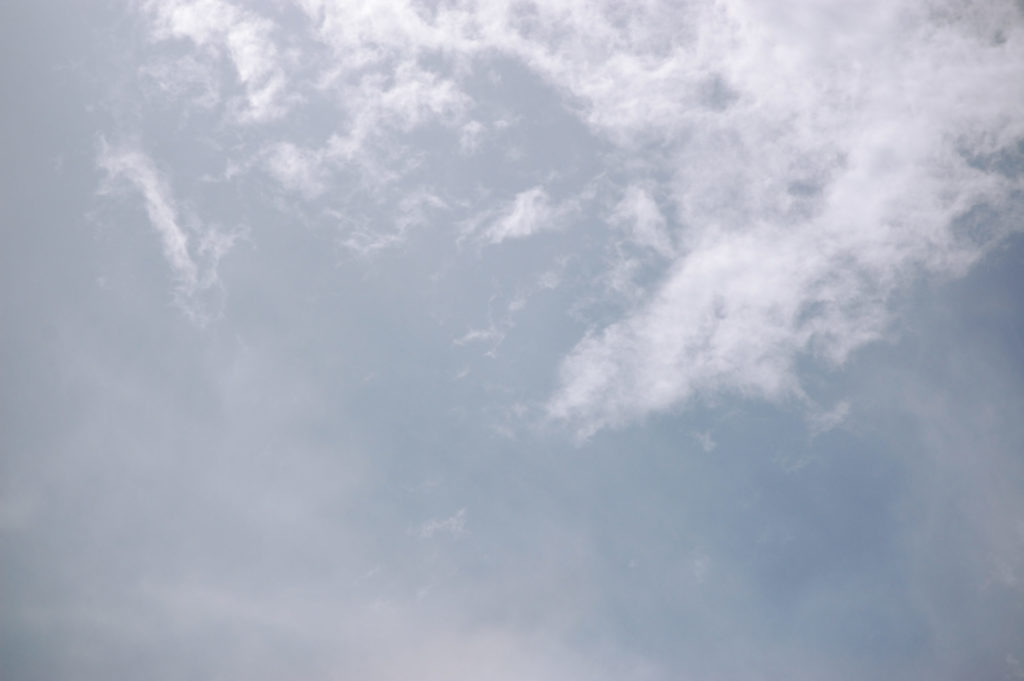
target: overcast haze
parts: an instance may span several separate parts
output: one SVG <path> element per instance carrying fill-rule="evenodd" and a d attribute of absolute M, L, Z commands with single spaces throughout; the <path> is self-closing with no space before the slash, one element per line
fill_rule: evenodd
<path fill-rule="evenodd" d="M 98 0 L 90 2 L 9 0 L 0 9 L 0 677 L 5 681 L 76 679 L 559 681 L 1024 679 L 1024 6 L 1014 0 L 666 0 L 423 0 Z"/>

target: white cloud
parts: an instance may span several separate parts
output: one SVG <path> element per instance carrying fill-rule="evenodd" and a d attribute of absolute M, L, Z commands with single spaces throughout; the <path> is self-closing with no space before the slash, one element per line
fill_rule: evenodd
<path fill-rule="evenodd" d="M 473 120 L 465 124 L 462 128 L 460 133 L 459 142 L 460 149 L 463 154 L 470 155 L 474 153 L 479 149 L 484 131 L 484 127 L 479 121 Z"/>
<path fill-rule="evenodd" d="M 112 147 L 102 140 L 96 163 L 106 174 L 106 184 L 100 190 L 100 194 L 110 194 L 117 182 L 125 182 L 141 194 L 150 223 L 159 236 L 164 257 L 170 267 L 176 281 L 176 297 L 185 312 L 199 322 L 208 314 L 201 299 L 203 293 L 220 286 L 216 268 L 219 261 L 231 248 L 239 236 L 239 232 L 223 232 L 199 224 L 191 229 L 184 227 L 169 184 L 146 154 L 135 147 Z"/>
<path fill-rule="evenodd" d="M 498 348 L 504 340 L 511 322 L 506 320 L 504 324 L 500 327 L 493 322 L 486 328 L 478 328 L 472 329 L 453 341 L 454 344 L 460 346 L 476 343 L 481 343 L 490 347 L 485 354 L 491 357 L 496 356 Z"/>
<path fill-rule="evenodd" d="M 439 212 L 446 210 L 448 206 L 444 200 L 424 187 L 409 192 L 402 198 L 396 201 L 397 205 L 391 207 L 390 224 L 381 221 L 370 224 L 360 224 L 350 225 L 341 244 L 349 250 L 362 256 L 371 256 L 375 253 L 384 249 L 399 247 L 404 243 L 411 229 L 430 224 Z"/>
<path fill-rule="evenodd" d="M 850 412 L 850 404 L 846 401 L 841 401 L 830 409 L 826 410 L 819 410 L 811 413 L 808 419 L 812 434 L 821 434 L 834 429 L 843 424 L 849 416 Z"/>
<path fill-rule="evenodd" d="M 112 149 L 104 143 L 98 158 L 98 164 L 107 173 L 109 180 L 127 180 L 142 194 L 150 222 L 161 238 L 163 253 L 182 289 L 189 294 L 199 286 L 198 269 L 189 251 L 188 237 L 178 222 L 178 213 L 169 188 L 148 157 L 140 151 L 132 149 Z"/>
<path fill-rule="evenodd" d="M 668 219 L 647 188 L 630 181 L 613 215 L 637 244 L 673 261 L 653 293 L 630 284 L 640 264 L 629 259 L 615 263 L 611 279 L 640 303 L 623 318 L 584 338 L 562 365 L 561 386 L 549 403 L 550 415 L 575 421 L 583 431 L 628 421 L 708 392 L 729 391 L 768 399 L 803 398 L 794 363 L 805 352 L 837 365 L 855 349 L 885 333 L 888 298 L 917 271 L 961 275 L 999 236 L 980 244 L 957 232 L 955 221 L 975 204 L 1004 202 L 1021 183 L 972 167 L 970 157 L 1012 147 L 1024 134 L 1024 119 L 1015 113 L 1024 99 L 1024 37 L 1018 8 L 1007 0 L 966 8 L 960 3 L 874 2 L 855 11 L 831 2 L 801 2 L 777 11 L 741 0 L 712 3 L 649 2 L 630 7 L 567 0 L 545 3 L 470 3 L 423 9 L 408 3 L 303 3 L 323 42 L 352 68 L 385 69 L 442 53 L 458 64 L 493 52 L 518 59 L 563 94 L 593 131 L 615 143 L 629 162 L 659 174 L 679 232 L 674 244 Z M 493 244 L 556 226 L 551 200 L 540 185 L 516 195 L 482 234 Z M 359 148 L 360 130 L 390 110 L 414 123 L 449 108 L 424 101 L 418 86 L 394 87 L 394 95 L 363 94 L 347 148 Z M 443 82 L 447 100 L 466 102 L 457 78 Z M 421 73 L 414 83 L 439 77 Z"/>
<path fill-rule="evenodd" d="M 288 190 L 299 193 L 307 198 L 314 198 L 323 193 L 326 187 L 325 175 L 326 175 L 324 154 L 315 150 L 303 149 L 287 142 L 272 144 L 264 153 L 264 163 L 269 174 Z"/>
<path fill-rule="evenodd" d="M 508 239 L 524 238 L 542 230 L 556 227 L 552 219 L 555 215 L 544 187 L 537 186 L 517 194 L 514 200 L 504 208 L 485 234 L 489 241 L 496 244 Z"/>
<path fill-rule="evenodd" d="M 423 186 L 404 190 L 405 198 L 396 198 L 386 190 L 418 166 L 417 153 L 398 138 L 431 121 L 442 122 L 452 128 L 460 126 L 467 100 L 452 81 L 425 70 L 411 62 L 403 62 L 392 69 L 360 75 L 354 85 L 337 75 L 338 82 L 326 87 L 338 99 L 344 124 L 318 146 L 302 146 L 286 141 L 267 144 L 261 153 L 264 169 L 286 189 L 310 200 L 324 195 L 342 173 L 348 172 L 346 183 L 358 182 L 361 189 L 386 208 L 395 207 L 394 229 L 388 230 L 378 225 L 369 230 L 360 228 L 345 237 L 344 243 L 356 251 L 364 254 L 403 243 L 406 229 L 425 220 L 425 208 L 445 208 L 444 201 Z"/>
<path fill-rule="evenodd" d="M 378 71 L 359 75 L 355 85 L 349 85 L 342 76 L 352 74 L 335 74 L 343 107 L 349 119 L 344 132 L 333 136 L 329 144 L 331 156 L 343 161 L 358 162 L 365 154 L 374 152 L 371 143 L 384 143 L 381 137 L 384 133 L 393 132 L 407 133 L 429 120 L 445 121 L 454 126 L 458 125 L 467 102 L 466 98 L 453 81 L 421 67 L 413 61 L 408 59 L 395 66 L 390 64 Z"/>
<path fill-rule="evenodd" d="M 182 38 L 192 40 L 199 48 L 208 48 L 227 55 L 234 67 L 238 80 L 246 90 L 245 105 L 238 115 L 241 121 L 263 121 L 280 116 L 285 111 L 284 94 L 286 79 L 281 67 L 282 57 L 272 39 L 274 24 L 268 20 L 223 0 L 173 0 L 169 2 L 150 2 L 146 5 L 154 18 L 154 35 L 157 39 Z"/>
<path fill-rule="evenodd" d="M 973 167 L 968 156 L 1010 146 L 1024 136 L 1024 118 L 1012 115 L 1024 91 L 1024 33 L 1019 16 L 1006 22 L 997 41 L 992 18 L 1010 5 L 991 2 L 989 33 L 955 13 L 938 22 L 910 7 L 878 10 L 868 19 L 853 21 L 820 2 L 771 20 L 735 1 L 713 26 L 731 38 L 715 61 L 737 95 L 723 112 L 691 106 L 673 113 L 676 122 L 650 120 L 658 101 L 626 111 L 615 107 L 595 115 L 601 125 L 618 126 L 620 138 L 651 123 L 671 145 L 673 131 L 688 138 L 671 151 L 671 193 L 684 234 L 681 253 L 653 295 L 625 318 L 585 337 L 563 362 L 560 388 L 548 404 L 551 416 L 576 422 L 582 435 L 681 404 L 699 394 L 727 391 L 766 399 L 803 398 L 795 367 L 797 356 L 809 352 L 834 365 L 887 329 L 889 296 L 918 271 L 960 275 L 1014 224 L 996 224 L 992 237 L 981 242 L 958 231 L 957 219 L 978 204 L 1001 205 L 1021 189 L 1021 182 Z M 809 23 L 830 41 L 800 40 Z M 665 92 L 640 75 L 653 92 Z M 598 110 L 603 90 L 592 96 Z"/>
<path fill-rule="evenodd" d="M 219 83 L 214 69 L 208 64 L 192 55 L 186 55 L 178 58 L 157 59 L 152 63 L 142 65 L 139 70 L 142 77 L 150 81 L 156 90 L 168 98 L 174 100 L 189 98 L 194 105 L 201 109 L 212 109 L 220 103 Z"/>
<path fill-rule="evenodd" d="M 639 245 L 648 248 L 662 256 L 668 257 L 674 254 L 674 248 L 668 231 L 665 217 L 648 191 L 637 185 L 630 185 L 626 190 L 622 199 L 616 206 L 612 216 L 613 220 L 626 227 L 632 240 Z"/>
<path fill-rule="evenodd" d="M 717 444 L 709 431 L 694 433 L 694 437 L 698 442 L 704 452 L 709 453 L 716 449 Z"/>
<path fill-rule="evenodd" d="M 495 124 L 470 96 L 474 67 L 496 57 L 518 61 L 562 97 L 562 104 L 614 150 L 593 176 L 615 177 L 624 187 L 611 219 L 627 228 L 632 242 L 662 259 L 620 258 L 608 266 L 612 292 L 629 300 L 622 318 L 589 333 L 566 358 L 548 411 L 587 432 L 676 406 L 700 394 L 727 391 L 769 399 L 803 398 L 795 362 L 808 353 L 833 366 L 887 330 L 889 298 L 919 272 L 961 275 L 1014 225 L 1004 221 L 982 239 L 959 229 L 957 219 L 979 204 L 1005 205 L 1022 181 L 979 168 L 974 160 L 1015 148 L 1024 135 L 1024 28 L 1019 7 L 1012 0 L 871 2 L 854 9 L 833 1 L 807 0 L 772 9 L 745 0 L 621 3 L 574 0 L 440 3 L 301 0 L 314 42 L 298 60 L 312 73 L 307 90 L 339 113 L 339 124 L 318 149 L 283 140 L 262 141 L 266 169 L 287 188 L 311 198 L 323 196 L 337 172 L 347 168 L 377 198 L 422 162 L 408 133 L 432 123 L 446 127 L 454 150 L 475 151 L 482 131 Z M 228 55 L 245 90 L 250 120 L 269 120 L 285 107 L 284 60 L 273 39 L 283 28 L 223 0 L 150 3 L 159 37 L 188 38 L 200 49 Z M 484 240 L 496 244 L 557 227 L 561 213 L 541 184 L 551 179 L 538 170 L 509 205 L 476 207 L 477 187 L 464 186 L 450 204 L 469 207 L 491 222 L 470 221 Z M 400 199 L 378 198 L 394 221 L 347 217 L 345 244 L 367 253 L 405 241 Z"/>

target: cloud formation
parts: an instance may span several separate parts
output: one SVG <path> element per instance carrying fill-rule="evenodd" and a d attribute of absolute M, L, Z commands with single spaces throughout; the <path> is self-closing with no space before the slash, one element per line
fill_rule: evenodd
<path fill-rule="evenodd" d="M 273 24 L 266 19 L 222 0 L 174 0 L 170 2 L 147 2 L 145 6 L 153 18 L 153 37 L 158 40 L 173 39 L 191 40 L 201 50 L 211 50 L 217 56 L 225 55 L 234 67 L 235 74 L 245 93 L 242 105 L 232 102 L 237 120 L 245 122 L 262 122 L 281 116 L 287 109 L 284 99 L 286 79 L 281 66 L 282 58 L 272 38 Z"/>
<path fill-rule="evenodd" d="M 486 231 L 486 238 L 492 243 L 496 244 L 508 239 L 517 239 L 527 237 L 541 230 L 551 228 L 552 210 L 549 204 L 549 199 L 543 188 L 538 186 L 519 193 L 511 203 L 501 212 L 496 220 Z"/>
<path fill-rule="evenodd" d="M 219 231 L 194 222 L 189 230 L 183 225 L 179 210 L 168 182 L 145 153 L 134 147 L 115 147 L 102 140 L 96 163 L 105 174 L 105 184 L 99 193 L 109 195 L 119 183 L 126 183 L 141 195 L 151 225 L 160 238 L 163 255 L 174 276 L 176 301 L 187 314 L 198 322 L 204 322 L 213 311 L 203 299 L 203 294 L 217 289 L 220 284 L 217 272 L 217 263 L 233 246 L 240 233 Z"/>
<path fill-rule="evenodd" d="M 701 394 L 733 393 L 767 399 L 803 398 L 795 362 L 806 353 L 828 364 L 841 364 L 851 352 L 886 332 L 889 302 L 894 292 L 920 272 L 958 276 L 1020 222 L 996 219 L 985 235 L 967 233 L 965 219 L 976 206 L 1020 206 L 1020 179 L 979 168 L 973 158 L 1015 146 L 1024 134 L 1021 118 L 1012 113 L 1021 96 L 1024 37 L 1016 8 L 992 2 L 978 12 L 924 12 L 908 6 L 873 12 L 870 26 L 817 5 L 771 18 L 742 3 L 727 3 L 728 12 L 713 30 L 728 48 L 712 59 L 730 97 L 680 111 L 659 126 L 672 151 L 665 166 L 682 250 L 651 297 L 623 319 L 586 336 L 567 357 L 561 368 L 561 386 L 549 403 L 550 415 L 576 422 L 583 434 L 670 408 Z M 650 123 L 640 115 L 608 114 L 598 116 L 629 133 Z M 830 35 L 829 42 L 795 40 L 809 28 L 812 35 Z M 659 111 L 656 101 L 642 111 Z"/>
<path fill-rule="evenodd" d="M 1009 0 L 874 3 L 861 11 L 809 0 L 772 12 L 744 0 L 642 3 L 626 11 L 615 3 L 493 1 L 435 5 L 305 0 L 299 4 L 311 42 L 293 51 L 303 79 L 286 85 L 307 100 L 295 110 L 316 104 L 340 113 L 341 123 L 317 143 L 282 130 L 252 153 L 282 187 L 311 201 L 327 198 L 347 231 L 341 242 L 364 254 L 405 243 L 409 221 L 401 196 L 417 193 L 436 197 L 433 218 L 463 225 L 473 215 L 496 216 L 481 234 L 494 245 L 554 227 L 566 195 L 580 201 L 582 211 L 626 230 L 628 240 L 648 254 L 613 258 L 610 289 L 630 299 L 619 321 L 593 320 L 591 330 L 566 357 L 546 411 L 583 432 L 625 423 L 705 394 L 728 392 L 773 400 L 805 398 L 795 364 L 807 355 L 829 367 L 842 364 L 854 350 L 886 334 L 890 298 L 917 275 L 959 276 L 1019 224 L 1006 216 L 1020 207 L 1021 179 L 985 161 L 1017 152 L 1024 125 L 1016 111 L 1024 97 L 1024 30 L 1019 6 Z M 429 172 L 445 159 L 478 158 L 483 133 L 508 124 L 508 113 L 488 97 L 482 76 L 501 81 L 500 60 L 516 63 L 561 98 L 561 106 L 610 150 L 595 169 L 565 164 L 526 176 L 523 190 L 506 206 L 488 205 L 493 192 Z M 270 19 L 220 0 L 148 5 L 156 40 L 187 38 L 200 48 L 228 55 L 247 94 L 247 121 L 261 122 L 286 114 L 283 56 L 275 43 L 289 33 Z M 566 189 L 566 181 L 606 185 L 611 193 L 578 195 Z M 970 228 L 972 210 L 1003 215 L 980 230 Z M 355 183 L 364 194 L 330 190 Z"/>

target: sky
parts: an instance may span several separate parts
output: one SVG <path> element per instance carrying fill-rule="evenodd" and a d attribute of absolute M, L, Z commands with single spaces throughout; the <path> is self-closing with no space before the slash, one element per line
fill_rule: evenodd
<path fill-rule="evenodd" d="M 1018 0 L 635 0 L 96 0 L 12 1 L 0 4 L 0 673 L 3 680 L 632 681 L 1024 679 L 1024 6 Z"/>

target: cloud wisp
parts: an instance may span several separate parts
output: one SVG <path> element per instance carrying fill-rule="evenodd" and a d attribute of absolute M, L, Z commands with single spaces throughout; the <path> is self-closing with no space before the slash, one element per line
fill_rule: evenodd
<path fill-rule="evenodd" d="M 155 40 L 178 39 L 190 40 L 201 50 L 210 50 L 219 56 L 224 55 L 230 60 L 238 81 L 246 92 L 241 102 L 232 102 L 236 119 L 242 122 L 263 122 L 280 117 L 288 110 L 285 98 L 286 78 L 281 66 L 283 58 L 272 38 L 274 24 L 267 19 L 222 0 L 175 0 L 171 2 L 148 2 L 145 6 L 153 18 L 153 36 Z"/>
<path fill-rule="evenodd" d="M 542 187 L 538 186 L 517 194 L 514 200 L 501 212 L 499 216 L 487 230 L 485 236 L 490 243 L 497 244 L 508 239 L 519 239 L 527 237 L 539 231 L 552 228 L 553 211 L 547 194 Z"/>
<path fill-rule="evenodd" d="M 175 279 L 175 299 L 183 311 L 196 322 L 203 323 L 214 313 L 204 296 L 221 288 L 216 265 L 232 247 L 241 233 L 220 231 L 203 225 L 186 228 L 168 182 L 145 153 L 134 147 L 114 147 L 102 140 L 96 163 L 105 174 L 105 184 L 100 190 L 101 194 L 110 195 L 120 182 L 126 184 L 141 195 L 150 224 L 160 238 L 162 253 Z"/>

